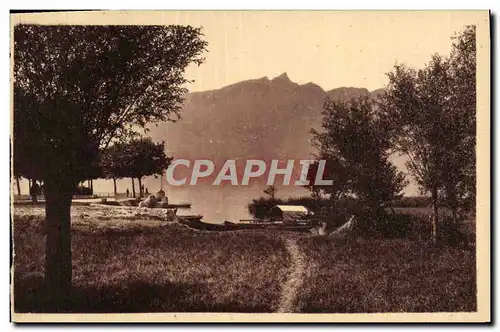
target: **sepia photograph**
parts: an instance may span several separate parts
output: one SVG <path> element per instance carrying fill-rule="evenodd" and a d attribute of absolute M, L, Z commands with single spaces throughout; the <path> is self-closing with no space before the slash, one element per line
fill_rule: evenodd
<path fill-rule="evenodd" d="M 95 11 L 10 14 L 11 114 L 10 138 L 11 320 L 17 322 L 490 322 L 490 12 L 486 10 L 397 11 L 257 10 Z"/>

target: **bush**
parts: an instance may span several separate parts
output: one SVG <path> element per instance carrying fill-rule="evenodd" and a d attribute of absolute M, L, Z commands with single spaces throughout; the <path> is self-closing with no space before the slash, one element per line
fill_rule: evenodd
<path fill-rule="evenodd" d="M 409 237 L 411 232 L 412 226 L 415 221 L 412 215 L 398 214 L 389 214 L 377 218 L 375 228 L 376 226 L 376 232 L 381 236 L 385 238 L 405 238 Z"/>
<path fill-rule="evenodd" d="M 395 207 L 405 207 L 412 208 L 427 207 L 431 205 L 432 201 L 430 197 L 420 196 L 412 196 L 408 197 L 402 197 L 396 202 L 395 203 Z"/>
<path fill-rule="evenodd" d="M 399 214 L 381 213 L 377 216 L 363 215 L 356 215 L 355 231 L 360 237 L 369 238 L 402 239 L 419 240 L 427 240 L 431 238 L 432 230 L 432 226 L 429 221 L 425 216 L 414 214 Z"/>
<path fill-rule="evenodd" d="M 80 195 L 84 196 L 93 195 L 93 190 L 91 188 L 83 186 L 78 186 L 75 191 L 74 195 Z"/>
<path fill-rule="evenodd" d="M 444 244 L 451 246 L 468 246 L 471 241 L 466 233 L 459 229 L 453 220 L 453 218 L 448 216 L 444 216 L 443 220 L 438 224 L 438 229 L 439 241 Z"/>

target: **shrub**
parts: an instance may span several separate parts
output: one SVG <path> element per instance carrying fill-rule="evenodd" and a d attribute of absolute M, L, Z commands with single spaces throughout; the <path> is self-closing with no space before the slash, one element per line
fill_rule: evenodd
<path fill-rule="evenodd" d="M 432 202 L 430 197 L 420 196 L 411 196 L 407 197 L 402 197 L 396 202 L 395 203 L 395 207 L 410 207 L 412 208 L 425 207 L 429 206 Z"/>
<path fill-rule="evenodd" d="M 431 238 L 432 226 L 425 216 L 414 214 L 400 214 L 384 213 L 382 212 L 375 216 L 366 214 L 356 216 L 355 231 L 357 235 L 366 238 L 406 239 L 417 240 L 427 240 Z"/>
<path fill-rule="evenodd" d="M 74 195 L 80 195 L 84 196 L 93 195 L 93 190 L 91 188 L 83 186 L 78 186 L 75 191 Z"/>
<path fill-rule="evenodd" d="M 471 241 L 466 233 L 459 228 L 457 224 L 453 221 L 453 217 L 445 216 L 438 225 L 438 229 L 439 241 L 444 244 L 452 246 L 468 246 Z"/>

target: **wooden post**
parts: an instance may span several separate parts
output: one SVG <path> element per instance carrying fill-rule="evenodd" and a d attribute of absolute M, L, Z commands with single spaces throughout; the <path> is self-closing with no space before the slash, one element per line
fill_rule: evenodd
<path fill-rule="evenodd" d="M 21 194 L 20 184 L 19 177 L 16 177 L 15 180 L 16 180 L 16 184 L 17 188 L 18 196 L 22 195 Z"/>
<path fill-rule="evenodd" d="M 162 170 L 160 177 L 160 190 L 163 191 L 163 172 Z"/>

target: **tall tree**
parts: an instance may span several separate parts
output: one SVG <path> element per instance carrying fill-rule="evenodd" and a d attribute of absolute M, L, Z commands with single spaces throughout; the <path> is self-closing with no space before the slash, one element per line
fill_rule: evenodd
<path fill-rule="evenodd" d="M 449 61 L 449 68 L 452 88 L 449 100 L 450 104 L 446 119 L 449 135 L 444 143 L 448 150 L 448 154 L 444 161 L 442 172 L 444 183 L 444 195 L 446 199 L 446 205 L 451 209 L 456 228 L 458 225 L 458 219 L 457 215 L 460 211 L 469 212 L 475 208 L 476 184 L 476 55 L 476 31 L 475 26 L 466 26 L 464 30 L 453 37 L 452 49 Z"/>
<path fill-rule="evenodd" d="M 389 160 L 390 152 L 390 133 L 385 119 L 379 116 L 378 109 L 367 97 L 344 102 L 327 100 L 324 106 L 322 128 L 321 132 L 313 131 L 314 143 L 318 151 L 318 156 L 327 160 L 329 165 L 329 175 L 333 177 L 333 185 L 325 187 L 326 192 L 337 197 L 349 195 L 355 196 L 368 215 L 362 217 L 371 217 L 382 214 L 385 208 L 390 206 L 399 197 L 406 183 L 404 176 Z M 367 223 L 364 227 L 372 227 Z"/>
<path fill-rule="evenodd" d="M 114 194 L 116 197 L 117 193 L 117 180 L 121 178 L 126 177 L 126 172 L 125 167 L 126 163 L 125 159 L 126 157 L 125 144 L 121 142 L 116 142 L 109 146 L 103 151 L 100 166 L 102 170 L 103 175 L 108 179 L 113 179 Z"/>
<path fill-rule="evenodd" d="M 184 76 L 185 68 L 192 63 L 200 65 L 203 61 L 202 55 L 208 45 L 202 39 L 201 29 L 188 26 L 70 26 L 16 25 L 14 31 L 14 138 L 22 147 L 17 150 L 24 156 L 14 167 L 29 168 L 44 182 L 47 228 L 45 273 L 46 283 L 54 304 L 62 303 L 71 285 L 71 255 L 70 210 L 72 194 L 77 184 L 86 178 L 89 168 L 97 159 L 99 149 L 105 148 L 111 141 L 125 136 L 151 122 L 178 120 L 187 80 Z"/>
<path fill-rule="evenodd" d="M 444 115 L 447 106 L 446 101 L 450 88 L 448 72 L 448 63 L 440 56 L 434 55 L 430 63 L 423 69 L 417 71 L 403 66 L 396 66 L 395 71 L 389 74 L 389 84 L 386 89 L 386 93 L 382 100 L 381 108 L 387 117 L 392 119 L 396 133 L 394 136 L 396 149 L 406 154 L 409 160 L 406 164 L 407 168 L 413 175 L 423 192 L 431 193 L 434 214 L 433 227 L 433 239 L 436 241 L 439 218 L 439 212 L 440 190 L 444 184 L 440 172 L 446 152 L 443 143 L 447 135 L 445 128 Z"/>
<path fill-rule="evenodd" d="M 379 105 L 383 115 L 392 123 L 393 136 L 396 150 L 408 156 L 407 167 L 417 181 L 423 193 L 431 193 L 433 209 L 433 240 L 437 242 L 440 217 L 439 208 L 442 201 L 452 210 L 455 221 L 457 225 L 457 211 L 464 202 L 464 198 L 471 198 L 475 200 L 475 88 L 475 27 L 468 27 L 457 37 L 452 49 L 452 55 L 448 59 L 435 54 L 425 68 L 418 70 L 399 65 L 388 75 L 389 83 Z"/>

